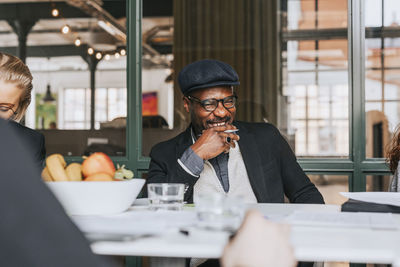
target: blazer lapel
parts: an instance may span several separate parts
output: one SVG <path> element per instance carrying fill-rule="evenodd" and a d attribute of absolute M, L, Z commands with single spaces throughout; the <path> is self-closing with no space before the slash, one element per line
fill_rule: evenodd
<path fill-rule="evenodd" d="M 241 127 L 240 122 L 235 125 L 241 130 L 238 132 L 240 139 L 238 142 L 239 146 L 246 169 L 249 179 L 251 185 L 258 202 L 270 202 L 270 195 L 268 192 L 269 189 L 266 182 L 262 168 L 263 163 L 259 154 L 260 152 L 260 145 L 255 142 L 255 138 L 253 133 L 249 132 L 246 128 Z"/>

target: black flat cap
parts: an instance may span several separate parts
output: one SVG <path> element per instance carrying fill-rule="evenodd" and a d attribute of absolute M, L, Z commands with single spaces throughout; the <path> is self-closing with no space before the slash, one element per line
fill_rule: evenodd
<path fill-rule="evenodd" d="M 234 69 L 228 64 L 221 61 L 210 59 L 205 59 L 198 61 L 194 62 L 184 67 L 179 74 L 178 79 L 179 84 L 182 92 L 185 95 L 197 89 L 208 88 L 219 86 L 230 86 L 239 85 L 239 79 L 238 75 Z"/>

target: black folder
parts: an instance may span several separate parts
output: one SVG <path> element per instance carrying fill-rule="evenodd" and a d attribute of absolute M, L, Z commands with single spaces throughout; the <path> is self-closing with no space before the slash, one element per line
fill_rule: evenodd
<path fill-rule="evenodd" d="M 380 204 L 350 199 L 343 204 L 342 203 L 341 210 L 343 212 L 373 212 L 392 213 L 400 213 L 400 206 L 397 206 L 385 204 Z"/>

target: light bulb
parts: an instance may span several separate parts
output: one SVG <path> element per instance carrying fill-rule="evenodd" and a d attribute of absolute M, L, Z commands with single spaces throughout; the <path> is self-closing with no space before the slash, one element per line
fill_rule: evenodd
<path fill-rule="evenodd" d="M 61 30 L 63 34 L 66 34 L 70 32 L 70 27 L 68 25 L 64 25 Z"/>
<path fill-rule="evenodd" d="M 76 38 L 74 44 L 75 42 L 75 46 L 80 46 L 81 44 L 81 40 L 78 36 L 78 38 Z"/>
<path fill-rule="evenodd" d="M 102 57 L 102 54 L 99 52 L 97 54 L 96 52 L 96 57 L 99 61 Z"/>
<path fill-rule="evenodd" d="M 59 10 L 55 8 L 53 9 L 52 9 L 51 13 L 53 17 L 57 17 L 59 14 Z"/>
<path fill-rule="evenodd" d="M 116 56 L 114 57 L 118 59 L 120 56 L 120 55 L 117 51 L 114 56 Z"/>
<path fill-rule="evenodd" d="M 108 54 L 106 54 L 104 58 L 106 59 L 104 60 L 110 60 L 110 55 Z"/>
<path fill-rule="evenodd" d="M 123 56 L 127 55 L 126 54 L 126 50 L 125 49 L 121 49 L 120 54 Z"/>
<path fill-rule="evenodd" d="M 94 51 L 93 48 L 89 47 L 88 50 L 88 54 L 91 55 L 95 52 Z"/>

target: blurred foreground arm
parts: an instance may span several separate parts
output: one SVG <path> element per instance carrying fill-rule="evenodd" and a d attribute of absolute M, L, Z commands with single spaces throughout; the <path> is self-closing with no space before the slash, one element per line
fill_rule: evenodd
<path fill-rule="evenodd" d="M 257 211 L 249 211 L 246 216 L 242 225 L 233 240 L 225 247 L 221 261 L 223 267 L 281 267 L 292 267 L 296 265 L 296 261 L 294 258 L 293 250 L 289 242 L 289 236 L 290 230 L 288 225 L 281 225 L 268 221 L 263 218 L 262 214 Z"/>
<path fill-rule="evenodd" d="M 1 212 L 0 227 L 0 266 L 18 266 L 41 267 L 49 266 L 66 267 L 104 267 L 103 263 L 97 256 L 93 254 L 86 239 L 65 213 L 60 204 L 40 178 L 40 170 L 31 157 L 33 153 L 27 152 L 27 147 L 23 147 L 15 132 L 5 121 L 0 119 L 0 208 Z"/>

